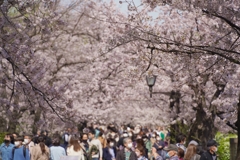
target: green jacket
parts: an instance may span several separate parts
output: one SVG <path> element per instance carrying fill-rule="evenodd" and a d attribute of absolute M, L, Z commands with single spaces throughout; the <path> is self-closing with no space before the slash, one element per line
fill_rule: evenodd
<path fill-rule="evenodd" d="M 152 148 L 152 145 L 150 140 L 147 140 L 145 143 L 145 147 L 147 148 L 148 152 L 151 152 Z"/>

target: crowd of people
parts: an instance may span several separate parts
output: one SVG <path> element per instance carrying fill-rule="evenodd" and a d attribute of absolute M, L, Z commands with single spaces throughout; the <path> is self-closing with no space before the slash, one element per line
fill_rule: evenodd
<path fill-rule="evenodd" d="M 191 140 L 189 144 L 185 144 L 186 140 L 186 136 L 180 133 L 176 138 L 177 143 L 171 144 L 169 132 L 165 131 L 163 127 L 158 127 L 154 130 L 149 128 L 138 125 L 134 127 L 126 126 L 122 126 L 118 129 L 112 124 L 105 129 L 97 126 L 93 126 L 83 129 L 81 133 L 79 133 L 77 128 L 68 128 L 61 134 L 57 132 L 50 137 L 49 136 L 47 131 L 38 131 L 36 135 L 33 136 L 28 134 L 21 136 L 16 133 L 5 135 L 4 140 L 0 147 L 0 159 L 5 160 L 63 160 L 73 157 L 79 160 L 217 160 L 217 156 L 216 154 L 218 145 L 215 140 L 209 140 L 207 144 L 208 150 L 203 152 L 198 150 L 198 142 Z"/>

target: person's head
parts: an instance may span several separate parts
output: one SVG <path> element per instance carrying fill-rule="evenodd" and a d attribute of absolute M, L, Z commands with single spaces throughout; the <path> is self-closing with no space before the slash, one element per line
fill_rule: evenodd
<path fill-rule="evenodd" d="M 129 138 L 125 138 L 123 141 L 123 143 L 125 147 L 125 148 L 130 149 L 133 147 L 132 140 Z"/>
<path fill-rule="evenodd" d="M 114 131 L 110 131 L 112 132 L 110 134 L 112 138 L 114 138 L 116 134 Z"/>
<path fill-rule="evenodd" d="M 148 137 L 145 135 L 144 134 L 142 138 L 144 142 L 147 142 L 148 141 Z"/>
<path fill-rule="evenodd" d="M 19 148 L 21 145 L 22 147 L 23 137 L 20 136 L 16 138 L 14 143 L 15 147 Z"/>
<path fill-rule="evenodd" d="M 157 134 L 156 139 L 157 141 L 161 141 L 161 137 L 158 135 Z"/>
<path fill-rule="evenodd" d="M 135 150 L 135 152 L 138 158 L 139 157 L 146 155 L 145 154 L 145 148 L 142 146 L 137 146 Z"/>
<path fill-rule="evenodd" d="M 133 137 L 133 132 L 131 131 L 128 132 L 128 137 Z"/>
<path fill-rule="evenodd" d="M 76 151 L 76 152 L 80 150 L 81 148 L 81 147 L 78 141 L 78 138 L 74 136 L 71 136 L 69 143 L 69 146 L 73 146 L 74 151 Z"/>
<path fill-rule="evenodd" d="M 42 136 L 40 136 L 37 138 L 37 142 L 40 143 L 42 142 L 43 144 L 45 140 L 46 139 Z"/>
<path fill-rule="evenodd" d="M 166 147 L 164 147 L 164 150 L 167 151 L 167 157 L 170 157 L 177 156 L 178 151 L 178 147 L 177 146 L 173 144 L 170 144 Z"/>
<path fill-rule="evenodd" d="M 163 127 L 161 126 L 159 126 L 159 131 L 163 131 Z"/>
<path fill-rule="evenodd" d="M 186 154 L 184 156 L 184 160 L 191 160 L 191 159 L 197 152 L 197 147 L 193 144 L 189 144 L 191 145 L 188 145 Z"/>
<path fill-rule="evenodd" d="M 183 150 L 180 146 L 178 149 L 178 153 L 177 154 L 179 158 L 183 158 L 185 154 L 184 148 Z"/>
<path fill-rule="evenodd" d="M 111 138 L 109 138 L 108 140 L 107 138 L 107 143 L 110 148 L 114 147 L 115 145 L 115 140 Z"/>
<path fill-rule="evenodd" d="M 207 143 L 208 150 L 213 153 L 216 153 L 218 149 L 218 143 L 214 140 L 209 140 Z"/>
<path fill-rule="evenodd" d="M 48 131 L 46 130 L 44 130 L 43 134 L 44 136 L 48 136 Z"/>
<path fill-rule="evenodd" d="M 18 137 L 19 137 L 18 133 L 13 133 L 12 135 L 14 139 Z"/>
<path fill-rule="evenodd" d="M 157 153 L 157 149 L 154 147 L 152 147 L 152 154 Z"/>
<path fill-rule="evenodd" d="M 68 128 L 67 131 L 69 133 L 71 133 L 72 129 L 71 131 L 71 128 Z"/>
<path fill-rule="evenodd" d="M 100 133 L 99 131 L 99 137 L 105 138 L 104 130 L 101 128 L 99 129 Z"/>
<path fill-rule="evenodd" d="M 11 141 L 13 137 L 12 136 L 11 134 L 7 133 L 6 135 L 5 133 L 4 142 L 5 144 L 9 144 Z M 12 137 L 12 138 L 11 138 L 11 137 Z"/>
<path fill-rule="evenodd" d="M 95 133 L 96 133 L 94 129 L 91 129 L 88 134 L 89 139 L 91 140 L 95 138 Z"/>
<path fill-rule="evenodd" d="M 156 138 L 158 134 L 155 132 L 154 131 L 151 135 L 151 138 Z"/>
<path fill-rule="evenodd" d="M 136 139 L 136 142 L 137 146 L 145 146 L 143 139 Z"/>
<path fill-rule="evenodd" d="M 123 137 L 125 138 L 128 137 L 128 133 L 127 132 L 123 132 L 122 138 Z"/>
<path fill-rule="evenodd" d="M 37 135 L 40 136 L 41 134 L 41 130 L 37 130 Z"/>
<path fill-rule="evenodd" d="M 24 138 L 24 142 L 25 144 L 29 144 L 32 140 L 32 135 L 25 135 Z"/>
<path fill-rule="evenodd" d="M 43 154 L 47 153 L 44 142 L 45 142 L 45 140 L 44 136 L 39 136 L 37 139 L 37 141 L 41 149 L 42 153 Z"/>
<path fill-rule="evenodd" d="M 136 137 L 136 139 L 142 139 L 142 135 L 140 134 L 139 133 Z"/>
<path fill-rule="evenodd" d="M 188 145 L 194 144 L 192 145 L 198 146 L 199 145 L 198 142 L 194 141 L 196 140 L 191 140 Z"/>
<path fill-rule="evenodd" d="M 182 134 L 181 134 L 179 135 L 178 135 L 176 139 L 177 143 L 183 144 L 184 145 L 186 141 L 186 136 Z"/>
<path fill-rule="evenodd" d="M 54 138 L 52 142 L 53 146 L 60 146 L 60 139 L 58 138 L 55 138 L 55 140 Z"/>
<path fill-rule="evenodd" d="M 87 142 L 88 138 L 88 137 L 87 133 L 83 133 L 82 136 L 81 141 L 86 142 Z"/>
<path fill-rule="evenodd" d="M 170 136 L 166 136 L 165 138 L 165 142 L 170 142 Z"/>

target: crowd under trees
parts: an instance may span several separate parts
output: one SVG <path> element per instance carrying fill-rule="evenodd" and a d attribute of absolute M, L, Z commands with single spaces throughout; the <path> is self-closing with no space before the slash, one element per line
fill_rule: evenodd
<path fill-rule="evenodd" d="M 119 123 L 132 123 L 168 125 L 181 122 L 190 126 L 188 138 L 197 137 L 204 144 L 219 130 L 223 132 L 237 132 L 239 138 L 240 118 L 240 92 L 240 71 L 239 67 L 240 61 L 239 37 L 240 33 L 240 2 L 232 0 L 205 1 L 191 0 L 142 0 L 141 5 L 137 6 L 134 0 L 122 0 L 116 5 L 115 1 L 85 0 L 74 1 L 66 7 L 60 0 L 0 0 L 0 97 L 1 131 L 31 130 L 36 131 L 36 127 L 49 128 L 53 129 L 63 124 L 72 124 L 87 120 L 103 123 L 112 122 Z M 146 75 L 157 75 L 157 81 L 153 89 L 155 93 L 151 99 L 145 79 Z M 128 11 L 124 12 L 118 9 L 118 5 L 128 5 Z M 240 142 L 238 152 L 240 157 Z M 154 16 L 150 13 L 155 12 Z"/>

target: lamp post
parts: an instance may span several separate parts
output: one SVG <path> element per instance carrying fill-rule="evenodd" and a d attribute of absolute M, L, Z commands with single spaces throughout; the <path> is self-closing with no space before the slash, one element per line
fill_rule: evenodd
<path fill-rule="evenodd" d="M 153 89 L 152 88 L 155 84 L 157 76 L 155 75 L 151 75 L 153 76 L 146 76 L 146 80 L 149 87 L 150 94 L 150 98 L 152 98 L 152 91 Z"/>

